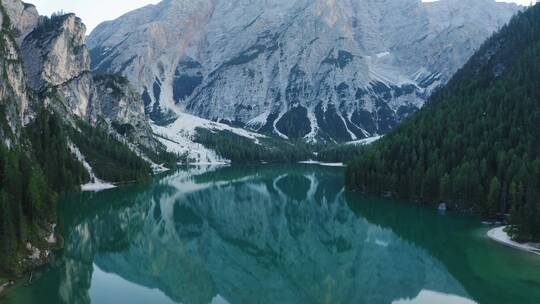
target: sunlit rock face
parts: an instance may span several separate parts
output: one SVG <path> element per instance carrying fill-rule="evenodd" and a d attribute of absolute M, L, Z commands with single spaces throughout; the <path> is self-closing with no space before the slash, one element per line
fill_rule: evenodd
<path fill-rule="evenodd" d="M 4 8 L 4 12 L 6 13 L 10 20 L 11 25 L 13 29 L 13 33 L 14 37 L 19 43 L 23 39 L 37 26 L 40 17 L 37 10 L 35 6 L 31 4 L 25 3 L 19 0 L 2 0 L 1 2 Z"/>
<path fill-rule="evenodd" d="M 313 167 L 299 167 L 294 170 L 273 167 L 255 168 L 219 168 L 209 172 L 197 169 L 182 171 L 165 178 L 149 187 L 135 187 L 130 192 L 111 192 L 97 195 L 82 206 L 78 206 L 76 215 L 66 222 L 66 245 L 60 281 L 60 295 L 64 303 L 87 303 L 91 300 L 92 276 L 95 267 L 141 286 L 160 290 L 174 303 L 210 303 L 218 297 L 229 303 L 390 303 L 395 300 L 415 298 L 423 289 L 467 298 L 467 293 L 441 262 L 413 244 L 403 240 L 389 229 L 372 224 L 352 211 L 346 201 L 341 172 Z"/>
<path fill-rule="evenodd" d="M 42 17 L 40 21 L 33 30 L 28 33 L 20 43 L 20 51 L 26 79 L 29 88 L 44 97 L 38 102 L 56 109 L 60 113 L 75 116 L 95 124 L 99 115 L 99 102 L 94 96 L 94 90 L 90 68 L 90 61 L 89 52 L 85 44 L 85 36 L 86 28 L 80 19 L 73 14 L 69 14 L 48 20 Z"/>
<path fill-rule="evenodd" d="M 39 91 L 46 85 L 59 86 L 90 70 L 90 59 L 88 51 L 84 44 L 86 28 L 80 19 L 73 14 L 55 19 L 50 26 L 41 26 L 36 30 L 32 31 L 24 40 L 21 46 L 24 61 L 29 84 L 32 89 Z"/>
<path fill-rule="evenodd" d="M 435 88 L 447 82 L 453 73 L 460 68 L 486 38 L 508 21 L 519 6 L 487 0 L 458 1 L 448 0 L 426 3 L 416 0 L 221 0 L 209 1 L 165 0 L 158 4 L 145 7 L 98 26 L 88 38 L 94 70 L 122 73 L 129 78 L 145 101 L 147 110 L 155 121 L 167 119 L 176 111 L 186 111 L 205 118 L 242 125 L 260 131 L 292 139 L 347 141 L 385 133 L 407 116 L 420 108 Z"/>

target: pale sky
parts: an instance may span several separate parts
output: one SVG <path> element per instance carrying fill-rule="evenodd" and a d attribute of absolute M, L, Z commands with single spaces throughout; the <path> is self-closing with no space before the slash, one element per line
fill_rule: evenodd
<path fill-rule="evenodd" d="M 24 2 L 33 3 L 36 7 L 41 15 L 48 15 L 61 10 L 68 13 L 74 13 L 82 19 L 87 28 L 87 34 L 101 22 L 114 19 L 130 11 L 144 6 L 150 4 L 154 4 L 160 2 L 160 0 L 25 0 Z"/>
<path fill-rule="evenodd" d="M 75 13 L 82 18 L 88 29 L 87 34 L 101 22 L 114 19 L 134 9 L 150 4 L 154 4 L 160 2 L 160 0 L 26 0 L 26 2 L 36 5 L 40 14 L 44 15 L 48 15 L 61 10 Z M 525 5 L 530 4 L 532 0 L 505 0 L 504 2 L 513 2 Z M 438 0 L 422 0 L 426 2 Z"/>

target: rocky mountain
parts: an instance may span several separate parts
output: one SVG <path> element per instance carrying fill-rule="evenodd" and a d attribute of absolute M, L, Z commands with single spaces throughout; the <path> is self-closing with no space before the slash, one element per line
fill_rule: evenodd
<path fill-rule="evenodd" d="M 129 125 L 128 129 L 137 134 L 131 137 L 133 143 L 152 149 L 156 149 L 157 143 L 152 137 L 152 132 L 145 115 L 140 96 L 133 94 L 132 89 L 123 77 L 104 76 L 95 81 L 90 68 L 90 58 L 88 49 L 85 44 L 86 28 L 80 19 L 72 14 L 49 18 L 43 17 L 36 28 L 23 39 L 20 46 L 25 74 L 29 88 L 41 95 L 43 104 L 48 104 L 58 112 L 72 115 L 93 125 Z"/>
<path fill-rule="evenodd" d="M 147 117 L 140 97 L 132 87 L 127 79 L 118 75 L 108 75 L 97 75 L 93 77 L 93 81 L 97 98 L 100 102 L 100 112 L 107 120 L 114 130 L 131 142 L 140 144 L 144 147 L 154 150 L 160 145 L 155 139 Z"/>
<path fill-rule="evenodd" d="M 212 120 L 250 128 L 263 133 L 272 133 L 288 139 L 305 139 L 311 141 L 351 141 L 386 133 L 405 117 L 419 109 L 434 89 L 443 84 L 459 69 L 487 37 L 503 25 L 519 10 L 519 6 L 487 0 L 443 0 L 427 3 L 416 0 L 213 0 L 165 0 L 156 5 L 150 5 L 98 26 L 88 37 L 93 71 L 123 74 L 131 81 L 144 100 L 147 111 L 157 124 L 170 124 L 182 111 Z"/>

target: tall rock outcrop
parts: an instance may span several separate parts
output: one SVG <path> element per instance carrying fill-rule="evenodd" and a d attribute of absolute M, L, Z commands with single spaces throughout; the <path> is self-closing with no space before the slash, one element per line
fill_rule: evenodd
<path fill-rule="evenodd" d="M 86 29 L 80 18 L 76 17 L 73 13 L 61 16 L 53 16 L 50 18 L 44 17 L 36 29 L 26 36 L 22 43 L 21 48 L 28 79 L 28 82 L 32 89 L 38 91 L 42 90 L 45 86 L 60 86 L 79 76 L 85 72 L 90 70 L 90 60 L 88 50 L 85 45 L 85 37 Z"/>
<path fill-rule="evenodd" d="M 10 117 L 20 116 L 21 121 L 30 121 L 32 117 L 32 109 L 44 105 L 63 115 L 68 120 L 80 119 L 94 126 L 106 127 L 120 139 L 125 139 L 136 145 L 155 150 L 159 145 L 153 137 L 151 129 L 146 118 L 141 97 L 132 93 L 129 84 L 120 78 L 103 76 L 99 79 L 108 78 L 107 85 L 102 82 L 95 82 L 91 71 L 89 51 L 85 43 L 86 28 L 81 19 L 73 14 L 55 15 L 48 17 L 39 16 L 34 6 L 15 0 L 3 0 L 6 14 L 12 22 L 6 25 L 6 29 L 12 38 L 7 40 L 6 49 L 12 58 L 6 57 L 13 65 L 7 77 L 18 107 L 8 112 Z M 114 125 L 123 125 L 122 131 L 129 130 L 129 132 L 120 132 Z M 117 88 L 115 95 L 110 92 L 111 87 Z M 28 100 L 31 96 L 33 101 Z"/>
<path fill-rule="evenodd" d="M 22 59 L 18 50 L 18 41 L 29 33 L 37 23 L 39 17 L 34 6 L 26 4 L 16 0 L 1 0 L 0 5 L 0 105 L 3 114 L 0 118 L 0 137 L 3 143 L 10 146 L 19 142 L 22 126 L 27 121 L 31 97 L 27 90 L 26 80 L 23 67 L 21 63 Z"/>

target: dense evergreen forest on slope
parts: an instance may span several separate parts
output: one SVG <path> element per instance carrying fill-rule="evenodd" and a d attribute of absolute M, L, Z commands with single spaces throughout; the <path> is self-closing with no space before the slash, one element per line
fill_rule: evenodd
<path fill-rule="evenodd" d="M 260 144 L 255 143 L 253 140 L 246 138 L 226 130 L 216 131 L 211 131 L 206 129 L 196 128 L 197 133 L 194 141 L 201 144 L 206 147 L 214 150 L 222 157 L 231 160 L 232 163 L 243 163 L 266 162 L 275 163 L 279 162 L 284 163 L 288 163 L 301 161 L 309 159 L 312 155 L 308 145 L 301 143 L 293 143 L 280 139 L 269 137 L 265 139 L 259 139 Z"/>
<path fill-rule="evenodd" d="M 59 193 L 78 189 L 81 184 L 90 180 L 85 168 L 76 159 L 68 148 L 66 134 L 59 118 L 43 110 L 38 115 L 33 123 L 26 129 L 22 139 L 22 145 L 9 148 L 0 142 L 0 270 L 17 273 L 28 266 L 20 263 L 27 241 L 41 248 L 46 247 L 43 233 L 49 231 L 56 218 L 55 214 L 57 198 Z"/>
<path fill-rule="evenodd" d="M 328 145 L 320 146 L 316 145 L 314 148 L 316 152 L 315 160 L 323 162 L 335 162 L 348 163 L 363 151 L 365 150 L 366 146 L 361 144 L 326 144 Z"/>
<path fill-rule="evenodd" d="M 480 212 L 490 217 L 509 213 L 514 237 L 520 240 L 540 240 L 540 5 L 538 4 L 514 17 L 511 22 L 488 40 L 446 86 L 434 94 L 424 108 L 355 159 L 349 167 L 347 174 L 348 187 L 366 192 L 389 193 L 401 198 L 421 200 L 433 203 L 443 201 Z"/>
<path fill-rule="evenodd" d="M 81 131 L 70 128 L 70 137 L 85 157 L 95 172 L 94 172 L 98 178 L 111 182 L 120 182 L 133 181 L 150 176 L 152 172 L 150 164 L 142 159 L 125 145 L 120 142 L 111 135 L 97 127 L 95 128 L 85 123 L 81 122 L 77 125 Z"/>
<path fill-rule="evenodd" d="M 257 163 L 261 162 L 276 163 L 293 163 L 301 161 L 314 160 L 324 162 L 340 162 L 344 163 L 349 161 L 364 150 L 364 145 L 329 143 L 309 144 L 301 140 L 295 141 L 291 141 L 276 137 L 269 136 L 265 138 L 260 138 L 258 144 L 252 140 L 229 131 L 224 130 L 218 131 L 211 131 L 206 129 L 198 128 L 195 138 L 195 142 L 199 143 L 208 148 L 216 151 L 221 157 L 231 160 L 232 163 Z"/>

